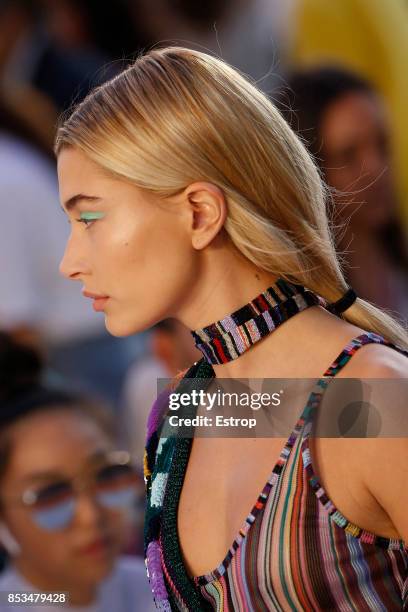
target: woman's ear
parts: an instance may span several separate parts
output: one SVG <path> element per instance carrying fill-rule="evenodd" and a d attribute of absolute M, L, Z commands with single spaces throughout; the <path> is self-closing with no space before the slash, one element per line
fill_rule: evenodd
<path fill-rule="evenodd" d="M 11 533 L 8 527 L 4 522 L 5 521 L 0 521 L 0 542 L 10 556 L 16 556 L 21 552 L 21 548 L 19 544 Z"/>
<path fill-rule="evenodd" d="M 210 244 L 223 228 L 227 215 L 227 204 L 225 196 L 222 190 L 214 184 L 206 182 L 196 182 L 189 185 L 184 192 L 188 203 L 191 214 L 191 229 L 192 244 L 195 249 L 200 250 Z"/>

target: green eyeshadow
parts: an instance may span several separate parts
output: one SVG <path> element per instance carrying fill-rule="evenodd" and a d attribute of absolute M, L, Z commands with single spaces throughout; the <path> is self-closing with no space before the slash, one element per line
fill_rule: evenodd
<path fill-rule="evenodd" d="M 80 219 L 87 220 L 95 220 L 103 218 L 105 215 L 105 213 L 101 212 L 82 212 L 84 213 L 80 213 Z"/>

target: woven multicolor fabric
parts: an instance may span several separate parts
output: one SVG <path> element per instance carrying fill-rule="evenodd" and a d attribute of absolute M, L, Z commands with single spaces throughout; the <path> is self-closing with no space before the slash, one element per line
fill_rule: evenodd
<path fill-rule="evenodd" d="M 406 352 L 373 333 L 364 333 L 349 343 L 317 382 L 263 489 L 222 562 L 208 575 L 192 578 L 188 575 L 182 559 L 177 529 L 177 508 L 191 447 L 191 439 L 160 439 L 158 424 L 166 409 L 166 397 L 162 395 L 153 408 L 146 451 L 147 508 L 145 542 L 148 572 L 158 608 L 164 610 L 198 611 L 204 610 L 257 612 L 299 610 L 383 611 L 387 612 L 408 609 L 408 546 L 402 541 L 378 536 L 351 523 L 332 502 L 320 482 L 313 465 L 309 442 L 314 416 L 329 382 L 361 347 L 370 343 L 385 344 L 408 356 Z M 190 369 L 186 377 L 204 379 L 214 376 L 212 368 L 204 359 Z"/>
<path fill-rule="evenodd" d="M 326 300 L 299 285 L 293 284 L 279 278 L 276 283 L 260 294 L 250 302 L 236 311 L 213 324 L 191 333 L 196 345 L 210 364 L 222 364 L 237 358 L 250 347 L 267 335 L 292 316 L 314 305 L 327 306 Z"/>

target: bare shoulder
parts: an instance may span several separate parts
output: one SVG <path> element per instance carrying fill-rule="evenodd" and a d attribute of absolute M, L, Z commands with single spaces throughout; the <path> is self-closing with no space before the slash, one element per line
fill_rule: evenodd
<path fill-rule="evenodd" d="M 408 378 L 408 355 L 402 353 L 392 347 L 380 344 L 372 343 L 361 347 L 354 355 L 342 372 L 339 375 L 351 377 L 372 378 Z"/>
<path fill-rule="evenodd" d="M 385 383 L 373 387 L 373 401 L 379 414 L 392 433 L 389 437 L 374 437 L 360 440 L 356 446 L 359 457 L 360 474 L 366 488 L 389 517 L 401 539 L 408 543 L 408 516 L 405 509 L 408 505 L 408 489 L 406 485 L 408 470 L 408 440 L 407 433 L 402 424 L 406 422 L 404 416 L 406 412 L 406 381 L 408 381 L 408 359 L 406 355 L 389 346 L 372 343 L 360 348 L 344 368 L 340 371 L 338 376 L 365 378 L 404 380 L 404 384 Z M 400 431 L 401 437 L 396 437 L 396 431 Z M 403 420 L 395 422 L 398 418 Z"/>
<path fill-rule="evenodd" d="M 317 360 L 329 363 L 338 357 L 347 345 L 353 340 L 369 332 L 318 307 L 313 313 L 306 311 L 300 315 L 305 315 L 306 328 L 308 333 L 304 347 L 304 354 L 310 354 L 310 345 L 313 345 L 313 352 Z M 341 368 L 336 377 L 377 378 L 408 378 L 408 354 L 404 355 L 395 348 L 374 342 L 360 347 L 354 353 L 349 361 Z M 303 329 L 295 340 L 302 346 Z"/>

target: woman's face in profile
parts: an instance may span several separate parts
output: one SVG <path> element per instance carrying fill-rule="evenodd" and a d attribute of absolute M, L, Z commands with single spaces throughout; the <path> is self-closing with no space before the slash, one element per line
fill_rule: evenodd
<path fill-rule="evenodd" d="M 62 409 L 54 412 L 47 410 L 31 415 L 12 425 L 9 432 L 11 450 L 8 465 L 1 482 L 2 519 L 21 549 L 15 560 L 31 576 L 37 576 L 37 582 L 51 580 L 53 584 L 74 585 L 95 585 L 111 571 L 115 560 L 128 541 L 130 521 L 130 507 L 107 507 L 102 505 L 94 494 L 97 480 L 104 473 L 104 486 L 111 490 L 112 474 L 107 478 L 107 458 L 112 455 L 113 445 L 97 423 L 77 412 Z M 69 488 L 73 479 L 76 484 L 79 492 L 71 496 Z M 34 496 L 38 497 L 36 503 L 29 505 L 21 502 L 22 497 L 27 500 Z"/>
<path fill-rule="evenodd" d="M 75 148 L 66 148 L 59 153 L 58 166 L 61 204 L 69 219 L 71 230 L 59 271 L 69 279 L 81 281 L 84 292 L 101 297 L 93 301 L 94 309 L 103 311 L 108 332 L 116 336 L 125 336 L 146 329 L 162 319 L 172 316 L 176 313 L 181 296 L 188 294 L 194 274 L 191 241 L 187 230 L 186 209 L 179 204 L 166 202 L 124 180 L 111 177 L 85 155 Z"/>

